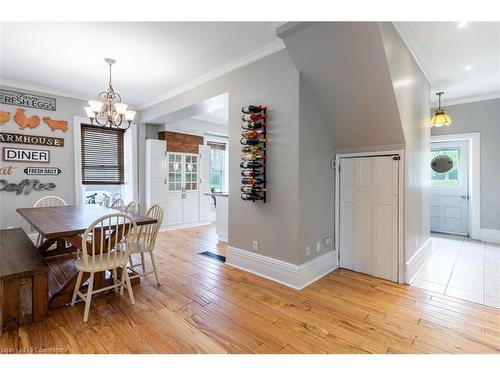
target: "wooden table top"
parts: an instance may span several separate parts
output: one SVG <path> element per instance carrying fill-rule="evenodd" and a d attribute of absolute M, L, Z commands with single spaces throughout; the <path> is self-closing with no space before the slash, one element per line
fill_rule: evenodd
<path fill-rule="evenodd" d="M 81 205 L 77 206 L 43 207 L 37 208 L 18 208 L 16 211 L 24 218 L 40 233 L 46 238 L 64 237 L 68 237 L 83 233 L 94 220 L 105 215 L 122 212 L 118 210 L 95 205 Z M 129 214 L 135 221 L 138 226 L 155 223 L 156 219 L 149 218 L 139 215 Z"/>

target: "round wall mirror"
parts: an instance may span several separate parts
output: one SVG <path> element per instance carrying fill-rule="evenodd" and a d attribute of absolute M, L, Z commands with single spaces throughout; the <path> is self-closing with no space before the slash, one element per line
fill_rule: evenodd
<path fill-rule="evenodd" d="M 437 156 L 433 158 L 431 162 L 431 166 L 432 170 L 438 173 L 445 173 L 451 170 L 453 166 L 453 162 L 451 158 L 444 154 Z"/>

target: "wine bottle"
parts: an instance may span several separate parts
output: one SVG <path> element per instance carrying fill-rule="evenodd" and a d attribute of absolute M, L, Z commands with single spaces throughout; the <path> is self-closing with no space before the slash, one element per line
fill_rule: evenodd
<path fill-rule="evenodd" d="M 251 130 L 260 129 L 268 124 L 260 121 L 257 122 L 253 121 L 251 122 L 242 122 L 241 127 L 245 130 Z"/>
<path fill-rule="evenodd" d="M 261 105 L 250 105 L 248 106 L 242 107 L 242 112 L 246 114 L 251 113 L 257 113 L 267 109 L 267 106 Z"/>
<path fill-rule="evenodd" d="M 266 139 L 256 138 L 247 139 L 245 138 L 241 138 L 239 142 L 243 145 L 257 145 L 260 143 L 265 143 L 266 141 Z"/>
<path fill-rule="evenodd" d="M 241 132 L 242 137 L 246 138 L 247 139 L 254 139 L 258 138 L 263 135 L 263 131 L 261 130 L 245 130 Z"/>
<path fill-rule="evenodd" d="M 241 120 L 244 121 L 250 122 L 253 121 L 258 121 L 267 118 L 267 114 L 256 114 L 252 113 L 250 114 L 246 114 L 242 116 L 241 115 Z"/>
<path fill-rule="evenodd" d="M 253 169 L 245 169 L 241 171 L 241 175 L 245 177 L 255 177 L 259 176 L 263 174 L 261 171 Z"/>
<path fill-rule="evenodd" d="M 241 150 L 244 153 L 255 153 L 263 151 L 263 149 L 262 147 L 252 146 L 243 146 Z"/>
<path fill-rule="evenodd" d="M 266 157 L 267 156 L 258 154 L 250 153 L 244 153 L 246 154 L 242 154 L 241 159 L 245 161 L 253 161 L 261 159 L 266 159 Z"/>
<path fill-rule="evenodd" d="M 261 200 L 265 199 L 261 196 L 253 194 L 243 193 L 242 192 L 241 197 L 244 200 L 254 201 L 252 200 Z"/>
<path fill-rule="evenodd" d="M 255 179 L 255 178 L 248 177 L 244 177 L 243 179 L 242 177 L 242 184 L 247 185 L 253 185 L 260 184 L 264 183 L 264 180 L 259 178 Z"/>
<path fill-rule="evenodd" d="M 240 167 L 243 168 L 259 168 L 264 167 L 267 165 L 254 161 L 244 161 L 240 163 Z"/>
<path fill-rule="evenodd" d="M 250 185 L 246 185 L 241 187 L 241 191 L 245 193 L 253 194 L 260 193 L 266 190 L 259 186 Z"/>

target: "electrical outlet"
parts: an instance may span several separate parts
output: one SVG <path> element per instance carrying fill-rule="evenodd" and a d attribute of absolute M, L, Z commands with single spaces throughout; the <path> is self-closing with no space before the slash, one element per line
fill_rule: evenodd
<path fill-rule="evenodd" d="M 311 252 L 310 250 L 310 246 L 308 245 L 306 245 L 305 251 L 305 255 L 308 256 L 310 256 Z"/>
<path fill-rule="evenodd" d="M 324 240 L 324 245 L 328 247 L 328 246 L 332 244 L 332 240 L 331 237 L 326 237 Z"/>
<path fill-rule="evenodd" d="M 253 243 L 252 247 L 253 251 L 258 251 L 258 241 L 253 241 Z"/>
<path fill-rule="evenodd" d="M 320 252 L 321 250 L 321 244 L 322 243 L 318 242 L 316 244 L 316 252 Z"/>

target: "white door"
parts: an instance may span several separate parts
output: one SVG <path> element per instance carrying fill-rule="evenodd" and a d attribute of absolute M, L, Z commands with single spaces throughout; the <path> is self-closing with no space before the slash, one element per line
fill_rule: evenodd
<path fill-rule="evenodd" d="M 468 235 L 468 214 L 469 210 L 468 181 L 468 141 L 454 141 L 452 142 L 433 142 L 431 145 L 431 159 L 442 154 L 446 154 L 454 162 L 451 170 L 445 173 L 439 173 L 434 171 L 429 167 L 431 175 L 431 231 L 437 232 L 461 234 Z"/>
<path fill-rule="evenodd" d="M 199 168 L 199 186 L 200 194 L 199 192 L 200 208 L 200 221 L 206 221 L 212 219 L 212 197 L 205 194 L 210 194 L 210 146 L 200 145 L 199 148 L 200 153 Z"/>
<path fill-rule="evenodd" d="M 340 223 L 340 267 L 398 282 L 398 196 L 399 158 L 394 156 L 377 156 L 371 157 L 342 158 L 340 162 L 339 199 Z"/>
<path fill-rule="evenodd" d="M 160 205 L 165 212 L 166 210 L 164 202 L 165 202 L 166 184 L 166 172 L 167 168 L 166 164 L 165 147 L 165 142 L 150 142 L 149 145 L 150 149 L 149 153 L 150 157 L 149 178 L 150 190 L 150 194 L 148 198 L 148 208 L 156 204 Z"/>
<path fill-rule="evenodd" d="M 190 223 L 199 221 L 199 183 L 198 179 L 199 173 L 199 156 L 196 154 L 184 154 L 184 164 L 183 168 L 184 172 L 183 198 L 184 223 Z"/>
<path fill-rule="evenodd" d="M 167 203 L 166 218 L 166 225 L 175 225 L 182 224 L 184 220 L 183 213 L 183 154 L 179 153 L 174 153 L 168 152 L 168 178 L 166 199 Z"/>

